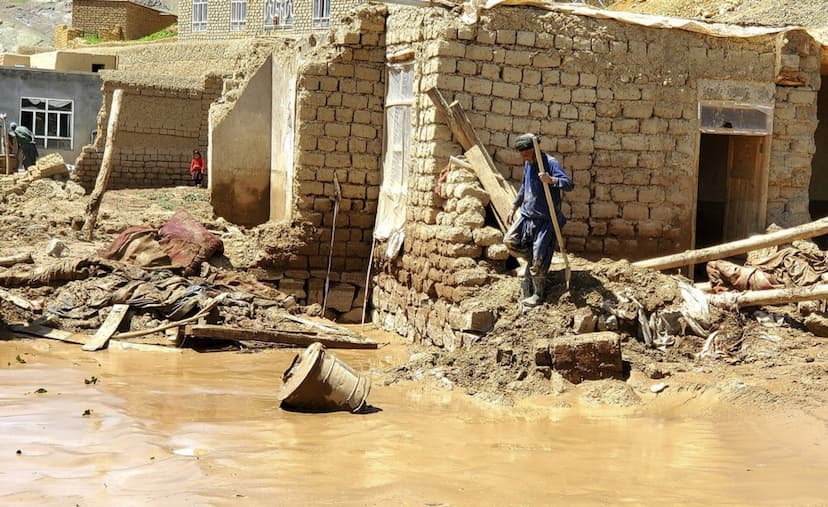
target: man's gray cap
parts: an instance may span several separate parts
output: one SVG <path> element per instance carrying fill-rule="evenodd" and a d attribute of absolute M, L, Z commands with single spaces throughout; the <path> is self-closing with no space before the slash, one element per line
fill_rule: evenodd
<path fill-rule="evenodd" d="M 11 122 L 9 125 L 10 130 L 15 130 L 17 128 L 17 124 L 15 122 Z"/>
<path fill-rule="evenodd" d="M 514 145 L 516 150 L 521 151 L 529 150 L 533 149 L 533 140 L 536 138 L 534 134 L 530 133 L 526 133 L 521 135 L 516 138 Z"/>

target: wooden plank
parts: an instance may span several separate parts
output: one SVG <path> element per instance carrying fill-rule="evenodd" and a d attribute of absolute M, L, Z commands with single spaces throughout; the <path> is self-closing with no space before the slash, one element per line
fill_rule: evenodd
<path fill-rule="evenodd" d="M 489 194 L 492 206 L 501 222 L 505 224 L 512 209 L 516 196 L 514 189 L 497 173 L 493 172 L 488 165 L 478 146 L 475 146 L 466 152 L 465 155 L 482 185 L 485 191 Z"/>
<path fill-rule="evenodd" d="M 426 93 L 434 104 L 437 109 L 445 119 L 456 138 L 459 144 L 463 147 L 464 151 L 470 149 L 476 144 L 472 136 L 470 138 L 466 132 L 458 122 L 445 99 L 443 97 L 440 91 L 435 86 L 426 91 Z"/>
<path fill-rule="evenodd" d="M 378 349 L 379 343 L 366 340 L 356 340 L 352 338 L 326 337 L 313 334 L 289 332 L 274 330 L 267 330 L 247 329 L 216 325 L 194 325 L 185 327 L 185 334 L 201 338 L 227 339 L 247 341 L 258 341 L 300 346 L 308 346 L 313 343 L 318 342 L 329 348 L 352 349 Z"/>
<path fill-rule="evenodd" d="M 95 351 L 106 347 L 107 343 L 120 325 L 129 310 L 129 305 L 123 304 L 115 304 L 112 308 L 104 322 L 89 342 L 81 348 L 85 351 Z"/>
<path fill-rule="evenodd" d="M 828 216 L 809 223 L 775 232 L 756 236 L 724 244 L 696 250 L 691 250 L 676 254 L 634 262 L 633 266 L 660 270 L 673 268 L 727 257 L 770 246 L 788 243 L 798 239 L 805 239 L 828 234 Z"/>
<path fill-rule="evenodd" d="M 91 337 L 82 333 L 75 333 L 35 324 L 30 324 L 26 325 L 13 325 L 9 327 L 12 331 L 44 338 L 57 340 L 69 343 L 80 344 L 82 345 L 87 343 Z"/>

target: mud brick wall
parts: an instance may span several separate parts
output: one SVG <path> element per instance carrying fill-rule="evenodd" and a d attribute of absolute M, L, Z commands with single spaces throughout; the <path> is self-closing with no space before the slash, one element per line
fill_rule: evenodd
<path fill-rule="evenodd" d="M 210 104 L 221 95 L 223 77 L 216 74 L 208 74 L 189 86 L 155 85 L 137 79 L 122 81 L 108 77 L 103 84 L 104 103 L 98 117 L 98 135 L 94 144 L 85 146 L 76 163 L 76 174 L 80 184 L 88 191 L 93 189 L 102 161 L 110 106 L 114 89 L 124 89 L 119 125 L 115 140 L 117 146 L 112 161 L 113 166 L 109 188 L 154 188 L 190 184 L 189 165 L 194 148 L 206 153 L 208 132 L 207 115 Z"/>
<path fill-rule="evenodd" d="M 265 28 L 265 2 L 261 0 L 251 0 L 247 2 L 247 16 L 244 30 L 230 30 L 230 0 L 209 1 L 207 8 L 207 29 L 203 31 L 192 31 L 192 0 L 179 3 L 179 16 L 178 39 L 182 41 L 228 39 L 269 36 L 281 37 L 287 35 L 292 36 L 310 33 L 327 32 L 328 28 L 318 29 L 313 28 L 313 0 L 301 0 L 293 2 L 293 24 L 289 27 Z M 350 10 L 359 3 L 355 0 L 331 0 L 330 28 L 334 28 L 343 24 L 347 24 L 349 20 L 341 20 Z"/>
<path fill-rule="evenodd" d="M 364 282 L 369 260 L 380 185 L 383 139 L 385 76 L 385 8 L 381 6 L 365 6 L 348 23 L 332 32 L 330 45 L 308 52 L 298 71 L 297 89 L 294 176 L 294 220 L 310 223 L 315 231 L 288 266 L 279 288 L 290 287 L 310 303 L 321 302 L 329 253 L 332 252 L 331 269 L 332 288 L 344 300 L 350 292 L 354 311 L 345 321 L 361 313 L 364 295 Z M 334 173 L 341 187 L 341 197 L 332 250 L 330 244 L 333 231 Z M 344 309 L 344 302 L 337 311 Z"/>
<path fill-rule="evenodd" d="M 167 27 L 176 22 L 177 16 L 166 14 L 151 8 L 125 0 L 74 0 L 72 6 L 72 28 L 88 33 L 99 33 L 111 31 L 116 25 L 122 27 L 125 39 L 136 39 L 155 32 Z"/>
<path fill-rule="evenodd" d="M 84 33 L 83 30 L 71 28 L 64 24 L 59 24 L 55 26 L 54 33 L 55 49 L 66 49 L 70 47 L 70 42 L 76 38 L 83 37 Z"/>
<path fill-rule="evenodd" d="M 528 8 L 503 7 L 484 12 L 477 25 L 466 26 L 445 10 L 391 7 L 387 23 L 388 54 L 409 48 L 415 51 L 415 113 L 406 236 L 403 256 L 385 264 L 374 295 L 375 320 L 386 328 L 426 338 L 437 344 L 456 346 L 472 335 L 448 323 L 453 312 L 469 321 L 478 309 L 461 308 L 463 289 L 444 259 L 433 266 L 433 247 L 418 242 L 423 226 L 438 225 L 443 203 L 430 192 L 449 156 L 463 152 L 424 92 L 438 86 L 448 101 L 459 101 L 503 176 L 519 185 L 523 173 L 519 154 L 512 148 L 515 136 L 528 131 L 542 134 L 541 148 L 557 157 L 575 181 L 576 189 L 564 195 L 564 212 L 570 219 L 564 229 L 568 250 L 582 255 L 639 258 L 683 250 L 690 246 L 697 180 L 696 173 L 700 127 L 698 112 L 700 83 L 706 80 L 759 83 L 773 88 L 781 65 L 797 65 L 802 84 L 776 87 L 767 220 L 787 227 L 807 219 L 807 196 L 812 148 L 808 141 L 816 127 L 816 95 L 819 85 L 817 45 L 809 38 L 790 31 L 781 43 L 777 36 L 730 39 L 677 30 L 664 30 Z M 454 257 L 458 267 L 474 266 L 496 272 L 498 267 L 486 261 L 480 248 L 441 249 L 439 256 Z M 422 273 L 424 265 L 437 279 L 416 286 L 414 272 Z"/>
<path fill-rule="evenodd" d="M 818 98 L 821 85 L 820 67 L 821 47 L 814 45 L 814 41 L 803 32 L 786 32 L 776 38 L 778 50 L 776 64 L 777 76 L 791 78 L 801 84 L 797 86 L 780 84 L 776 86 L 773 134 L 770 157 L 767 222 L 787 226 L 796 225 L 810 220 L 809 205 L 809 189 L 812 173 L 812 165 L 816 151 L 815 134 L 818 122 Z"/>

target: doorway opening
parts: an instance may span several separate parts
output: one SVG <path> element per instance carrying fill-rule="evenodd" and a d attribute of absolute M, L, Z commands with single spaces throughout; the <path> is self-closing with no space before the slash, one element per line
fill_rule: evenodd
<path fill-rule="evenodd" d="M 818 94 L 817 107 L 819 123 L 815 135 L 816 150 L 812 162 L 812 171 L 809 192 L 810 199 L 809 210 L 811 217 L 814 220 L 828 216 L 828 84 L 824 84 Z M 828 249 L 828 235 L 815 238 L 814 239 L 821 249 Z M 828 82 L 828 75 L 824 75 L 823 83 Z"/>
<path fill-rule="evenodd" d="M 695 249 L 718 245 L 727 242 L 745 238 L 753 234 L 763 232 L 766 220 L 768 140 L 767 136 L 711 134 L 701 134 L 700 144 L 696 212 Z M 706 275 L 703 264 L 694 268 L 694 279 L 703 279 Z"/>

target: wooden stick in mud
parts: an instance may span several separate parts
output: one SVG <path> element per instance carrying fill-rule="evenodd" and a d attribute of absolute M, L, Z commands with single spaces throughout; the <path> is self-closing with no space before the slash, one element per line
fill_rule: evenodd
<path fill-rule="evenodd" d="M 549 187 L 545 182 L 540 181 L 544 191 L 549 213 L 556 237 L 559 248 L 565 264 L 565 280 L 567 291 L 570 287 L 571 277 L 571 269 L 564 243 L 561 230 L 557 216 L 557 211 L 554 204 Z M 532 141 L 539 173 L 541 175 L 546 173 L 541 150 L 536 136 L 533 136 Z"/>
<path fill-rule="evenodd" d="M 0 257 L 0 266 L 4 267 L 8 267 L 20 263 L 32 264 L 34 261 L 31 253 L 22 253 L 4 257 Z"/>
<path fill-rule="evenodd" d="M 744 239 L 696 250 L 690 250 L 680 253 L 632 263 L 633 266 L 660 270 L 678 267 L 720 259 L 758 249 L 787 243 L 800 239 L 805 239 L 828 234 L 828 216 L 806 224 L 766 234 L 757 235 Z"/>
<path fill-rule="evenodd" d="M 723 293 L 710 296 L 709 301 L 712 305 L 723 307 L 731 307 L 735 306 L 739 308 L 792 303 L 803 301 L 822 300 L 828 299 L 828 284 L 819 284 L 811 286 L 769 290 L 749 291 L 738 293 Z"/>
<path fill-rule="evenodd" d="M 15 332 L 44 338 L 53 339 L 76 344 L 85 344 L 91 337 L 83 333 L 75 333 L 35 324 L 29 324 L 27 325 L 15 325 L 9 326 L 9 329 Z"/>
<path fill-rule="evenodd" d="M 318 342 L 328 348 L 351 349 L 377 349 L 379 344 L 372 341 L 341 338 L 331 336 L 325 337 L 314 334 L 291 332 L 275 330 L 247 329 L 216 325 L 194 325 L 185 327 L 185 335 L 204 338 L 227 339 L 246 341 L 272 342 L 290 345 L 305 346 Z"/>
<path fill-rule="evenodd" d="M 117 133 L 119 119 L 123 94 L 123 89 L 116 89 L 114 92 L 107 125 L 106 140 L 101 168 L 96 180 L 95 186 L 85 210 L 85 221 L 80 234 L 89 241 L 93 238 L 93 233 L 97 220 L 99 209 L 111 175 L 114 144 L 114 140 Z"/>
<path fill-rule="evenodd" d="M 0 120 L 2 123 L 2 134 L 3 138 L 2 141 L 2 145 L 4 153 L 5 163 L 5 174 L 10 175 L 11 173 L 9 157 L 9 143 L 7 131 L 7 127 L 5 115 Z"/>

